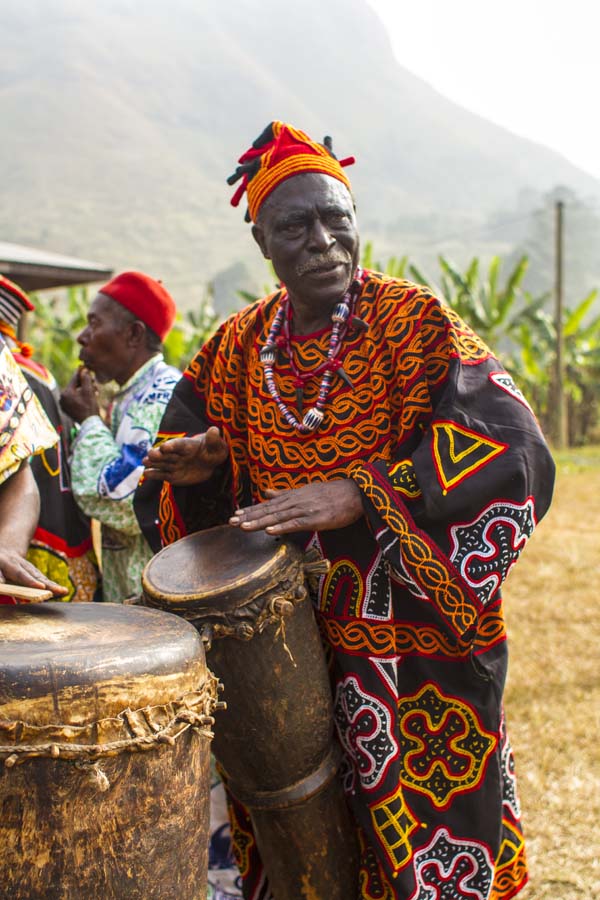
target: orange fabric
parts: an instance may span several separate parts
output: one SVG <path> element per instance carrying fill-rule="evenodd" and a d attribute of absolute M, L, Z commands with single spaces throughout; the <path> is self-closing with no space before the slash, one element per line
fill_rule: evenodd
<path fill-rule="evenodd" d="M 17 350 L 12 352 L 19 353 L 23 358 L 28 358 L 32 356 L 34 351 L 32 345 L 20 341 L 14 329 L 7 323 L 0 319 L 0 333 L 10 338 L 12 342 L 16 345 Z"/>
<path fill-rule="evenodd" d="M 343 166 L 354 162 L 353 156 L 338 162 L 324 146 L 311 140 L 309 136 L 302 131 L 280 121 L 272 122 L 273 140 L 259 148 L 253 147 L 240 157 L 239 161 L 241 165 L 260 157 L 260 167 L 257 173 L 251 177 L 244 176 L 242 184 L 232 199 L 232 205 L 237 206 L 245 188 L 247 195 L 250 218 L 255 221 L 261 206 L 272 191 L 285 179 L 306 172 L 317 172 L 332 176 L 342 182 L 351 191 L 350 182 L 343 170 Z"/>

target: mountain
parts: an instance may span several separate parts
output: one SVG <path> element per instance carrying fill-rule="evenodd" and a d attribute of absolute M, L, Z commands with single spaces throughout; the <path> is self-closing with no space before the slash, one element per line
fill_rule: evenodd
<path fill-rule="evenodd" d="M 520 138 L 457 106 L 397 63 L 382 24 L 364 0 L 310 0 L 285 6 L 278 0 L 100 0 L 4 0 L 0 8 L 0 100 L 2 193 L 0 239 L 98 260 L 118 269 L 136 266 L 164 279 L 181 306 L 193 306 L 203 296 L 207 280 L 214 279 L 235 305 L 235 286 L 259 287 L 268 277 L 240 209 L 228 205 L 232 190 L 224 183 L 236 160 L 269 121 L 276 117 L 293 123 L 318 138 L 331 133 L 338 155 L 355 155 L 359 163 L 348 171 L 352 180 L 363 238 L 372 238 L 379 253 L 405 253 L 413 235 L 425 242 L 431 222 L 459 231 L 511 203 L 525 189 L 543 194 L 560 182 L 580 194 L 599 197 L 600 183 L 546 148 Z"/>

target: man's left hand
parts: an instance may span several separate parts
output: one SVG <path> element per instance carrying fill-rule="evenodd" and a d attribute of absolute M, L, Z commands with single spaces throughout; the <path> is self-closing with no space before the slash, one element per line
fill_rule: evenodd
<path fill-rule="evenodd" d="M 266 491 L 268 499 L 253 506 L 237 510 L 229 520 L 229 524 L 250 531 L 264 530 L 270 534 L 282 534 L 303 531 L 321 531 L 342 528 L 356 522 L 364 513 L 360 490 L 353 480 L 347 479 L 341 479 L 328 482 L 316 482 L 294 489 L 282 491 Z"/>

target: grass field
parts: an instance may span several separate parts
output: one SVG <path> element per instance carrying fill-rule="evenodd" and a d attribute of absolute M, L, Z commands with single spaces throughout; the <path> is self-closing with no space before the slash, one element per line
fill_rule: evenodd
<path fill-rule="evenodd" d="M 598 900 L 600 894 L 600 629 L 598 610 L 600 574 L 600 447 L 558 454 L 558 475 L 553 505 L 506 584 L 505 599 L 511 658 L 506 695 L 507 720 L 516 758 L 531 878 L 528 888 L 519 896 L 526 900 Z"/>

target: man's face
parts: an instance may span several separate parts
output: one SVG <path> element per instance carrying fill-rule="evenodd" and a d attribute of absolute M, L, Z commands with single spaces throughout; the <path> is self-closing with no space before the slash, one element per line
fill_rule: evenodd
<path fill-rule="evenodd" d="M 333 177 L 317 173 L 303 173 L 287 180 L 277 187 L 264 203 L 253 230 L 253 234 L 265 257 L 271 260 L 278 278 L 285 284 L 291 299 L 311 307 L 322 307 L 328 310 L 340 300 L 350 283 L 359 258 L 359 240 L 352 198 L 345 185 Z"/>
<path fill-rule="evenodd" d="M 92 303 L 87 318 L 88 323 L 77 338 L 81 348 L 79 356 L 84 365 L 93 371 L 98 382 L 103 383 L 114 380 L 121 384 L 128 380 L 132 359 L 132 351 L 128 341 L 129 327 L 126 314 L 122 307 L 106 295 L 98 293 Z"/>

